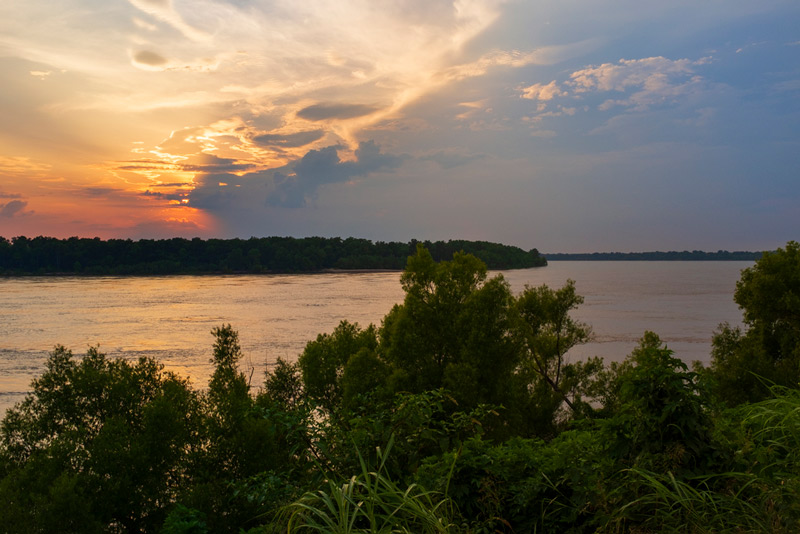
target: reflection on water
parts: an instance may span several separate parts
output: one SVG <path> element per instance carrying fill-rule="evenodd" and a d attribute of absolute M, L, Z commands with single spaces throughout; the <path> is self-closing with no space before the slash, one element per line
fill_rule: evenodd
<path fill-rule="evenodd" d="M 83 278 L 75 277 L 0 279 L 0 413 L 22 398 L 32 378 L 42 372 L 48 351 L 59 343 L 82 355 L 88 346 L 98 344 L 105 354 L 135 359 L 144 355 L 159 358 L 167 367 L 191 378 L 195 385 L 205 386 L 210 374 L 211 328 L 229 322 L 238 330 L 248 366 L 253 369 L 253 384 L 259 384 L 267 365 L 280 357 L 293 360 L 318 333 L 329 332 L 342 320 L 376 324 L 403 296 L 398 273 L 364 273 L 350 274 L 231 276 L 118 277 Z M 572 277 L 585 303 L 574 315 L 594 327 L 595 342 L 572 350 L 572 359 L 597 355 L 617 361 L 629 353 L 645 330 L 655 330 L 683 360 L 708 360 L 711 333 L 721 321 L 738 323 L 741 315 L 731 297 L 741 270 L 753 262 L 554 262 L 545 268 L 502 272 L 515 291 L 521 291 L 525 284 L 559 287 Z"/>

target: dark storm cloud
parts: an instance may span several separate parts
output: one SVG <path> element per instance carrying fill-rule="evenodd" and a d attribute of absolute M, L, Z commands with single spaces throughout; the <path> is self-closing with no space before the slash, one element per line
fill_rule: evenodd
<path fill-rule="evenodd" d="M 172 194 L 163 193 L 155 191 L 146 190 L 145 192 L 139 194 L 139 196 L 149 197 L 162 199 L 169 200 L 177 200 L 179 201 L 186 197 L 184 195 L 172 193 Z"/>
<path fill-rule="evenodd" d="M 241 176 L 225 173 L 218 173 L 198 174 L 195 178 L 196 187 L 189 192 L 188 197 L 190 206 L 216 213 L 224 212 L 228 210 L 235 210 L 253 203 L 254 197 L 260 203 L 265 196 L 267 186 L 272 180 L 273 171 L 258 171 Z"/>
<path fill-rule="evenodd" d="M 198 185 L 189 195 L 190 206 L 211 211 L 223 216 L 222 212 L 246 209 L 261 209 L 265 206 L 299 208 L 307 205 L 308 201 L 316 197 L 318 189 L 321 185 L 345 182 L 355 177 L 364 176 L 374 172 L 396 168 L 404 159 L 399 156 L 382 153 L 374 142 L 361 142 L 355 153 L 356 159 L 352 161 L 341 161 L 338 152 L 341 146 L 331 146 L 317 150 L 311 150 L 297 162 L 278 169 L 250 173 L 240 176 L 227 173 L 211 173 L 197 177 Z"/>
<path fill-rule="evenodd" d="M 375 107 L 366 105 L 358 104 L 321 103 L 306 107 L 297 112 L 297 116 L 304 119 L 312 121 L 321 121 L 331 119 L 349 119 L 367 115 L 377 110 Z"/>
<path fill-rule="evenodd" d="M 360 143 L 355 153 L 356 161 L 340 161 L 336 145 L 319 150 L 311 150 L 294 165 L 294 176 L 275 176 L 276 189 L 267 198 L 267 205 L 290 207 L 303 207 L 307 199 L 315 196 L 319 186 L 332 183 L 344 182 L 354 177 L 361 176 L 381 170 L 395 168 L 403 161 L 400 157 L 381 153 L 379 148 L 373 141 Z"/>
<path fill-rule="evenodd" d="M 237 163 L 235 159 L 221 158 L 210 154 L 205 156 L 200 163 L 180 165 L 182 170 L 192 172 L 231 172 L 244 171 L 253 168 L 253 165 L 245 163 Z"/>
<path fill-rule="evenodd" d="M 133 56 L 134 61 L 140 64 L 156 67 L 162 66 L 166 64 L 168 60 L 162 56 L 154 52 L 146 50 L 138 52 Z"/>
<path fill-rule="evenodd" d="M 26 201 L 17 200 L 13 200 L 3 205 L 0 203 L 0 217 L 10 218 L 18 215 L 22 215 L 24 209 L 27 205 Z"/>
<path fill-rule="evenodd" d="M 300 208 L 306 205 L 306 201 L 305 192 L 301 184 L 292 178 L 277 171 L 273 177 L 275 188 L 267 197 L 266 205 L 294 208 Z"/>
<path fill-rule="evenodd" d="M 324 131 L 320 129 L 300 132 L 289 134 L 265 134 L 253 137 L 253 141 L 258 144 L 265 146 L 292 148 L 304 146 L 312 143 L 320 139 L 324 136 Z"/>

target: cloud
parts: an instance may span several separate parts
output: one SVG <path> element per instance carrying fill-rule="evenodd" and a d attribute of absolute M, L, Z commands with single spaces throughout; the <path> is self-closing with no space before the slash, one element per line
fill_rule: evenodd
<path fill-rule="evenodd" d="M 322 138 L 325 133 L 322 129 L 313 130 L 284 134 L 264 134 L 253 137 L 253 142 L 263 146 L 271 147 L 290 148 L 295 148 L 304 146 L 312 143 Z"/>
<path fill-rule="evenodd" d="M 144 50 L 134 54 L 133 59 L 135 62 L 143 65 L 154 67 L 160 67 L 165 65 L 169 62 L 166 58 L 154 52 L 148 50 Z"/>
<path fill-rule="evenodd" d="M 488 105 L 488 99 L 481 99 L 481 100 L 469 102 L 462 102 L 457 105 L 466 110 L 456 115 L 455 118 L 461 120 L 467 120 L 473 118 L 482 112 L 487 112 L 492 110 Z"/>
<path fill-rule="evenodd" d="M 590 66 L 574 72 L 570 76 L 571 82 L 569 82 L 576 92 L 586 92 L 591 90 L 610 91 L 624 91 L 631 86 L 644 86 L 652 83 L 654 79 L 658 82 L 663 80 L 680 76 L 690 75 L 693 71 L 692 66 L 708 63 L 707 58 L 695 61 L 687 59 L 671 60 L 660 56 L 638 59 L 620 59 L 617 64 L 605 63 L 598 66 Z"/>
<path fill-rule="evenodd" d="M 590 66 L 572 73 L 568 85 L 578 94 L 593 92 L 633 92 L 629 97 L 620 99 L 609 99 L 600 105 L 599 110 L 606 110 L 616 106 L 628 107 L 638 111 L 643 111 L 656 104 L 675 101 L 680 97 L 702 90 L 703 79 L 694 73 L 694 67 L 708 63 L 710 58 L 702 58 L 698 60 L 683 59 L 673 60 L 659 56 L 632 60 L 621 59 L 617 64 L 607 63 L 596 66 Z"/>
<path fill-rule="evenodd" d="M 50 170 L 51 166 L 50 165 L 32 161 L 27 157 L 14 156 L 10 157 L 0 155 L 0 172 L 12 174 L 23 174 L 28 175 L 34 172 L 41 172 Z"/>
<path fill-rule="evenodd" d="M 152 191 L 148 189 L 144 192 L 143 192 L 138 195 L 145 197 L 162 199 L 164 200 L 179 201 L 179 202 L 185 199 L 186 195 L 184 194 L 175 193 L 169 194 L 156 191 Z"/>
<path fill-rule="evenodd" d="M 615 63 L 605 63 L 598 65 L 590 65 L 572 72 L 566 80 L 560 83 L 556 80 L 546 83 L 537 83 L 519 89 L 521 98 L 537 102 L 536 110 L 539 114 L 523 119 L 535 123 L 547 117 L 574 116 L 578 108 L 573 105 L 556 104 L 557 111 L 544 112 L 552 101 L 560 100 L 563 104 L 567 98 L 573 103 L 593 96 L 603 97 L 611 93 L 616 96 L 601 101 L 595 107 L 600 111 L 607 111 L 619 106 L 627 111 L 647 111 L 655 106 L 678 103 L 690 96 L 701 94 L 708 91 L 711 85 L 696 73 L 697 67 L 710 63 L 710 58 L 674 60 L 659 56 L 637 59 L 622 59 Z M 590 109 L 584 104 L 584 110 Z"/>
<path fill-rule="evenodd" d="M 453 66 L 445 70 L 442 76 L 446 79 L 456 81 L 485 75 L 490 69 L 498 67 L 520 68 L 530 65 L 537 65 L 544 66 L 556 64 L 574 56 L 584 53 L 593 47 L 597 43 L 591 39 L 566 45 L 546 46 L 527 51 L 513 50 L 493 50 L 484 54 L 475 61 Z"/>
<path fill-rule="evenodd" d="M 190 185 L 184 182 L 171 182 L 169 183 L 162 183 L 154 184 L 150 185 L 150 187 L 157 188 L 161 188 L 182 187 L 186 187 Z"/>
<path fill-rule="evenodd" d="M 340 120 L 350 119 L 368 115 L 378 110 L 377 107 L 359 104 L 320 103 L 315 105 L 307 106 L 296 113 L 298 117 L 311 121 L 321 121 L 333 119 Z"/>
<path fill-rule="evenodd" d="M 0 217 L 11 218 L 17 216 L 25 215 L 24 208 L 29 204 L 25 201 L 19 200 L 13 200 L 3 205 L 4 204 L 0 204 Z"/>
<path fill-rule="evenodd" d="M 213 56 L 187 61 L 173 61 L 156 52 L 149 50 L 142 50 L 132 55 L 132 62 L 134 66 L 144 70 L 155 71 L 180 70 L 206 72 L 215 70 L 220 66 L 221 59 Z"/>
<path fill-rule="evenodd" d="M 14 193 L 5 193 L 1 191 L 0 192 L 0 198 L 9 199 L 17 199 L 22 198 L 22 195 Z"/>
<path fill-rule="evenodd" d="M 179 167 L 183 170 L 189 172 L 239 172 L 253 169 L 254 165 L 249 163 L 241 163 L 234 159 L 230 158 L 222 158 L 212 154 L 201 154 L 198 158 L 197 163 L 189 164 L 180 164 Z"/>
<path fill-rule="evenodd" d="M 516 50 L 511 51 L 501 50 L 495 50 L 485 54 L 475 61 L 451 67 L 445 70 L 442 76 L 445 80 L 458 81 L 468 78 L 481 76 L 487 73 L 491 68 L 504 66 L 517 68 L 539 63 L 539 51 L 523 52 Z"/>
<path fill-rule="evenodd" d="M 183 18 L 175 9 L 172 0 L 128 0 L 131 4 L 154 18 L 171 26 L 178 31 L 184 36 L 192 40 L 197 41 L 206 40 L 209 36 L 202 31 L 186 23 Z"/>
<path fill-rule="evenodd" d="M 154 171 L 162 172 L 178 170 L 179 166 L 172 162 L 168 161 L 149 159 L 142 159 L 140 160 L 136 160 L 123 162 L 115 167 L 117 170 L 130 171 L 137 171 L 139 172 Z"/>
<path fill-rule="evenodd" d="M 309 151 L 300 159 L 283 167 L 237 175 L 229 173 L 210 173 L 199 175 L 196 179 L 197 186 L 188 194 L 189 206 L 209 211 L 222 216 L 244 210 L 263 210 L 268 207 L 302 208 L 316 197 L 320 187 L 327 184 L 341 183 L 376 172 L 394 169 L 402 163 L 404 157 L 383 153 L 373 141 L 360 143 L 354 154 L 354 160 L 342 160 L 338 152 L 344 148 L 336 145 Z"/>
<path fill-rule="evenodd" d="M 420 160 L 427 161 L 432 161 L 436 163 L 443 169 L 449 169 L 462 166 L 485 157 L 485 155 L 472 153 L 462 148 L 449 148 L 431 152 L 419 157 Z"/>
<path fill-rule="evenodd" d="M 564 91 L 560 90 L 555 80 L 553 80 L 547 85 L 539 83 L 523 88 L 521 98 L 542 101 L 549 101 L 556 97 L 565 96 L 568 94 Z"/>
<path fill-rule="evenodd" d="M 268 195 L 266 202 L 270 205 L 289 207 L 301 207 L 306 205 L 308 200 L 315 197 L 319 187 L 325 184 L 344 182 L 354 177 L 367 175 L 380 170 L 395 168 L 402 162 L 400 157 L 381 153 L 379 148 L 373 141 L 360 143 L 355 153 L 356 159 L 352 161 L 342 161 L 338 154 L 339 146 L 332 146 L 317 150 L 312 150 L 293 165 L 294 175 L 277 175 L 276 190 Z"/>
<path fill-rule="evenodd" d="M 105 187 L 85 187 L 75 191 L 80 195 L 92 198 L 106 197 L 114 195 L 126 194 L 125 190 L 117 188 Z"/>

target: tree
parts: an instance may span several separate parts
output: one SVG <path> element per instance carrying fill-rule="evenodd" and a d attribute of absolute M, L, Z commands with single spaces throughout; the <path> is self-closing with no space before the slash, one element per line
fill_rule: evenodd
<path fill-rule="evenodd" d="M 576 321 L 568 314 L 583 302 L 583 297 L 576 294 L 574 281 L 569 279 L 562 289 L 553 290 L 544 285 L 534 288 L 526 285 L 522 294 L 517 298 L 514 306 L 516 319 L 515 332 L 523 351 L 523 367 L 528 373 L 537 375 L 575 412 L 576 407 L 567 394 L 569 387 L 565 386 L 564 379 L 572 373 L 565 367 L 564 356 L 574 346 L 587 342 L 591 335 L 591 328 L 586 324 Z"/>
<path fill-rule="evenodd" d="M 723 323 L 713 337 L 711 376 L 720 397 L 730 404 L 759 400 L 768 397 L 770 383 L 797 388 L 800 381 L 800 244 L 791 240 L 784 249 L 766 253 L 751 267 L 743 270 L 734 295 L 734 300 L 743 311 L 745 330 Z"/>
<path fill-rule="evenodd" d="M 7 412 L 0 431 L 0 446 L 4 475 L 0 490 L 0 521 L 10 532 L 91 532 L 117 525 L 128 531 L 154 531 L 163 521 L 166 506 L 174 502 L 186 479 L 189 466 L 186 451 L 197 447 L 199 401 L 187 382 L 166 371 L 153 359 L 141 358 L 135 364 L 121 359 L 110 359 L 92 347 L 78 363 L 64 347 L 56 347 L 49 357 L 46 372 L 32 383 L 33 392 L 21 403 Z"/>
<path fill-rule="evenodd" d="M 709 460 L 704 455 L 709 446 L 711 422 L 706 408 L 708 398 L 705 390 L 699 382 L 697 373 L 691 372 L 683 361 L 673 356 L 673 352 L 665 346 L 656 334 L 648 331 L 640 341 L 639 345 L 626 360 L 626 365 L 620 366 L 615 385 L 617 389 L 619 404 L 605 428 L 612 433 L 612 453 L 629 463 L 650 469 L 675 471 L 695 467 L 698 463 Z"/>
<path fill-rule="evenodd" d="M 343 380 L 346 368 L 352 359 L 355 366 L 373 354 L 378 345 L 376 329 L 372 324 L 363 330 L 357 323 L 342 321 L 331 334 L 319 334 L 315 340 L 308 343 L 297 361 L 302 374 L 305 393 L 320 407 L 329 413 L 335 412 L 342 402 L 345 386 L 349 380 Z M 350 379 L 349 388 L 357 388 Z"/>
<path fill-rule="evenodd" d="M 517 367 L 517 352 L 509 335 L 512 296 L 508 285 L 501 274 L 487 281 L 486 265 L 471 254 L 455 253 L 451 261 L 436 262 L 425 248 L 418 244 L 416 254 L 410 257 L 400 281 L 406 294 L 403 304 L 395 306 L 384 319 L 380 334 L 380 354 L 392 368 L 392 375 L 388 378 L 390 390 L 418 393 L 444 387 L 451 391 L 458 402 L 466 406 L 474 406 L 480 403 L 500 404 L 509 398 L 509 380 Z"/>
<path fill-rule="evenodd" d="M 202 448 L 192 456 L 193 479 L 192 484 L 183 495 L 180 503 L 204 514 L 211 532 L 238 532 L 241 526 L 263 512 L 258 503 L 248 500 L 244 492 L 238 490 L 240 485 L 246 485 L 249 478 L 271 470 L 288 469 L 288 453 L 280 445 L 278 431 L 270 418 L 264 416 L 249 392 L 249 385 L 245 376 L 237 366 L 243 356 L 236 331 L 229 324 L 212 329 L 215 340 L 211 362 L 215 367 L 204 402 L 202 437 Z"/>

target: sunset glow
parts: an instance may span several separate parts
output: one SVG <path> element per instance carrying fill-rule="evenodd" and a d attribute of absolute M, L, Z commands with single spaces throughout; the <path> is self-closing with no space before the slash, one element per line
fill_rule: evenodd
<path fill-rule="evenodd" d="M 671 2 L 525 2 L 486 0 L 364 2 L 337 0 L 303 2 L 244 0 L 64 0 L 57 8 L 50 2 L 10 0 L 0 6 L 0 235 L 132 237 L 356 236 L 378 240 L 439 239 L 483 239 L 547 251 L 693 249 L 768 249 L 795 238 L 800 221 L 800 5 L 791 1 Z"/>

